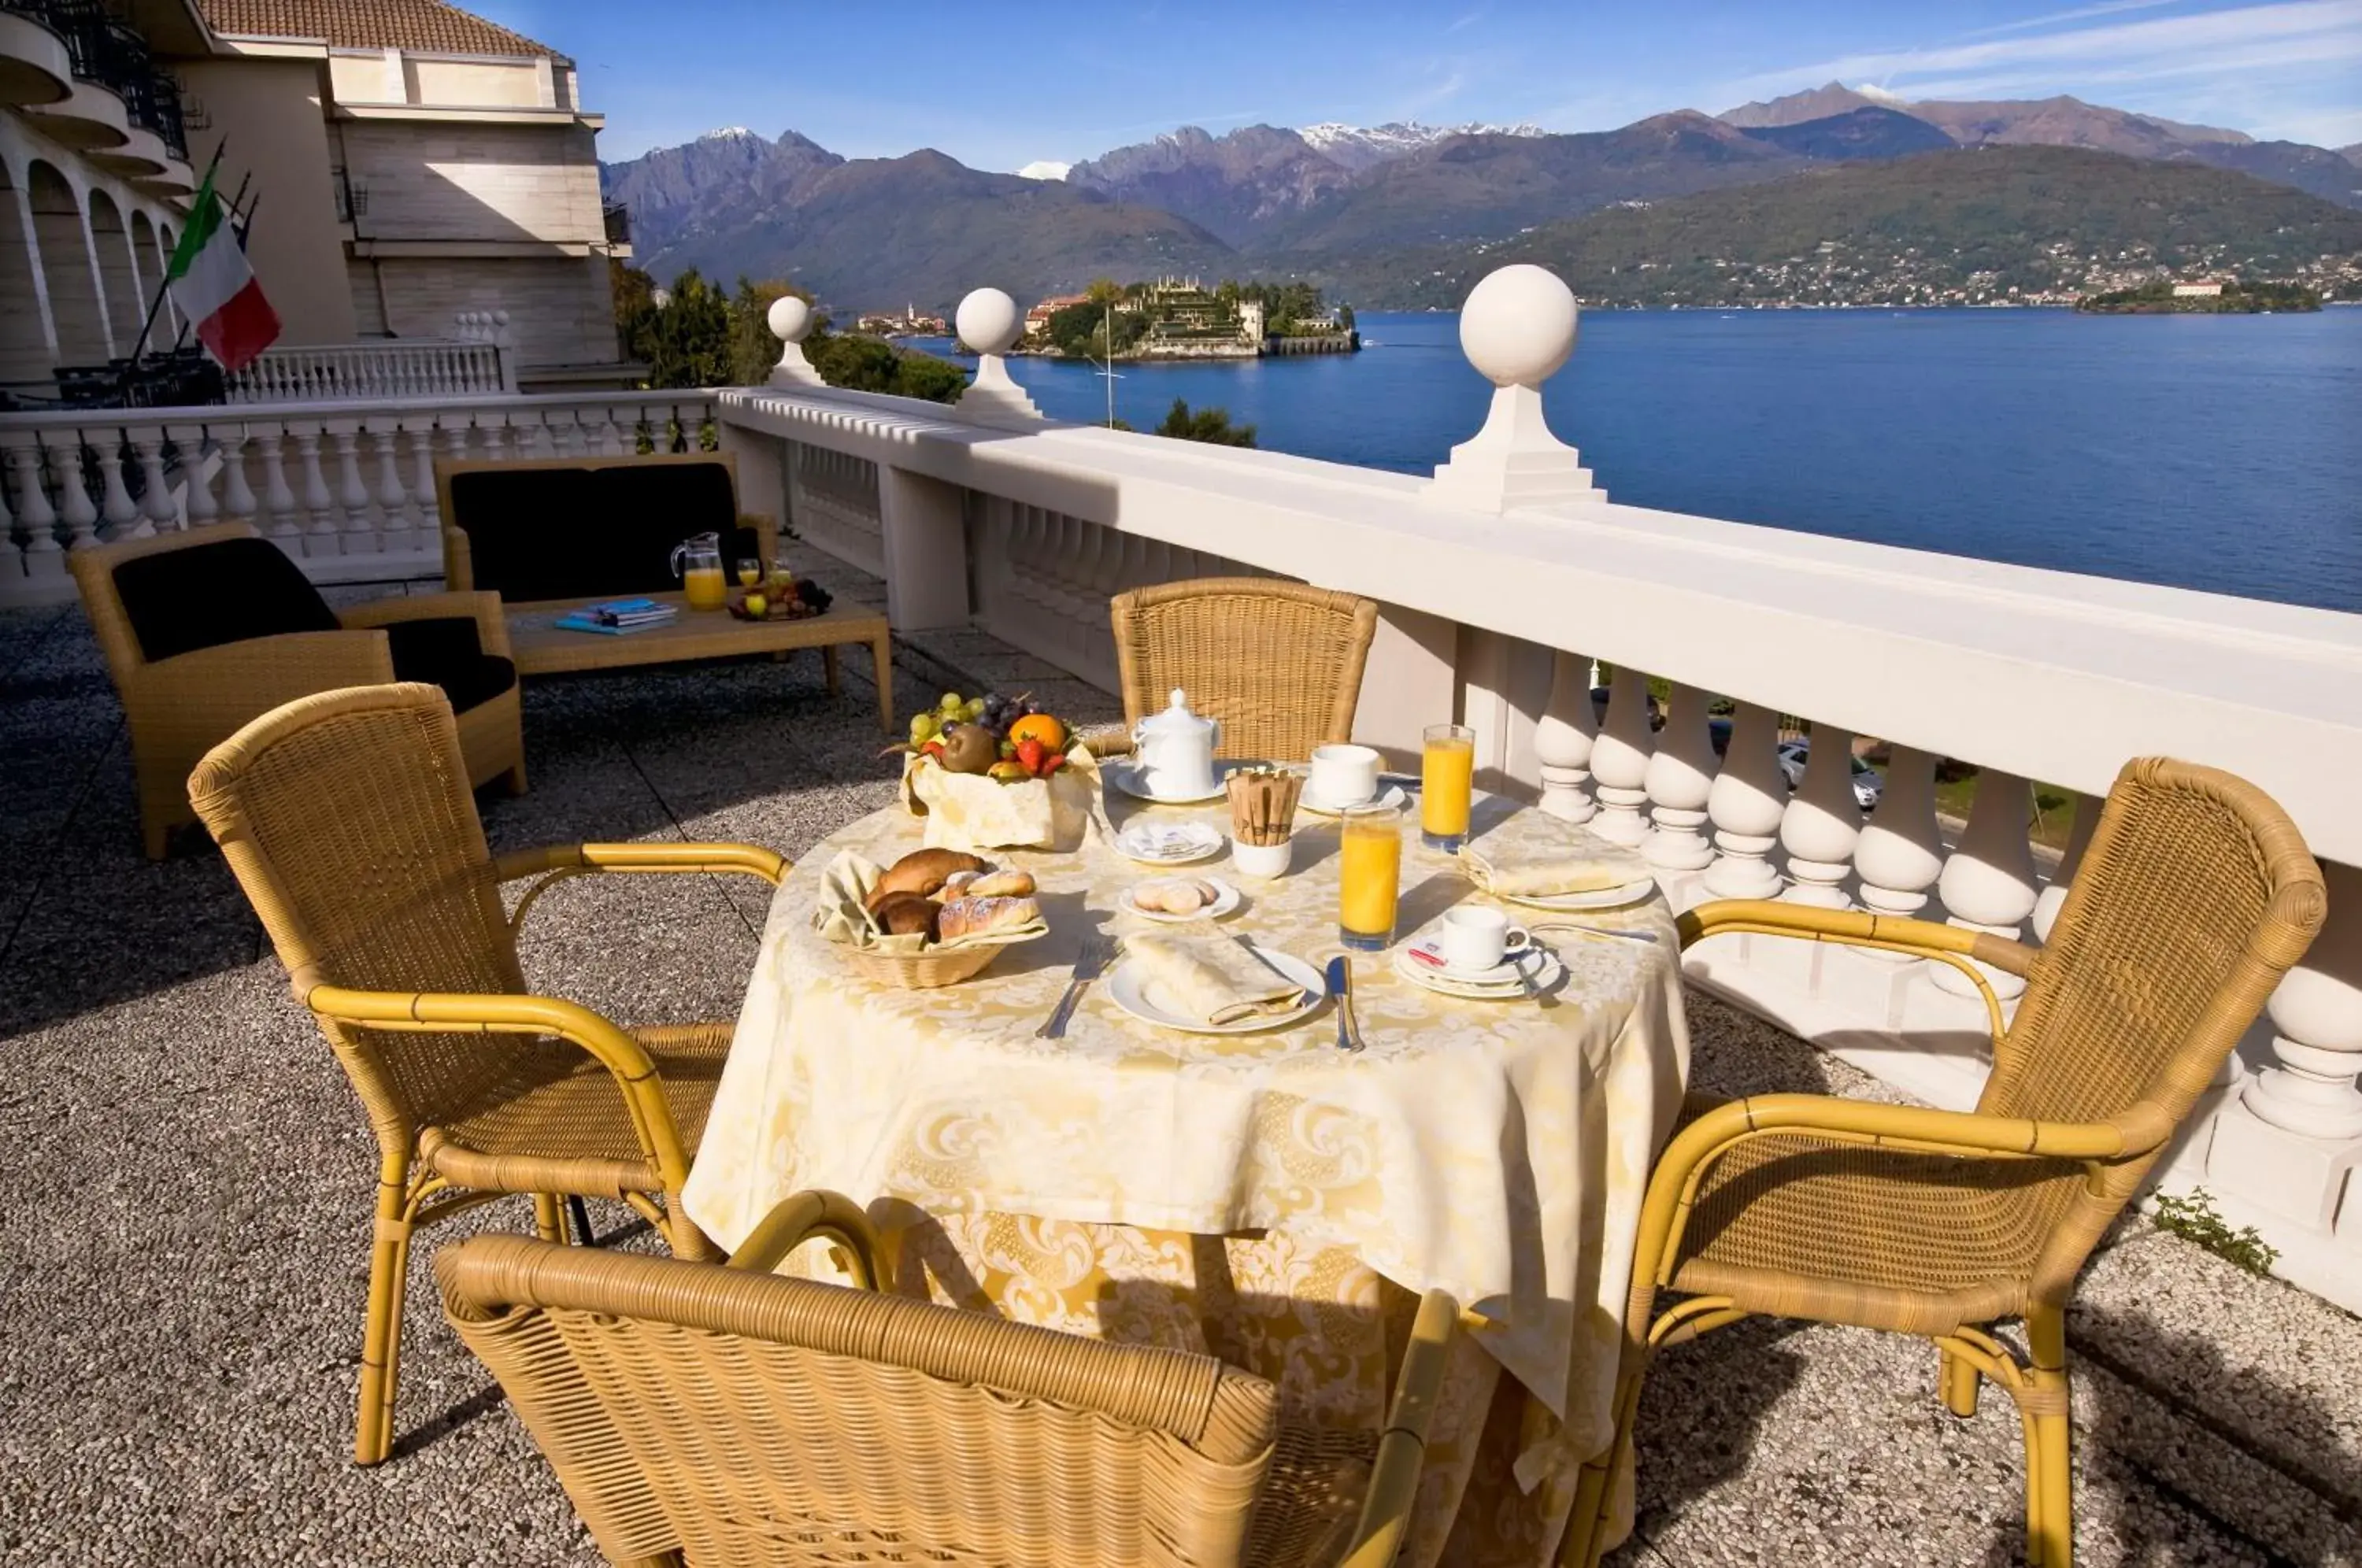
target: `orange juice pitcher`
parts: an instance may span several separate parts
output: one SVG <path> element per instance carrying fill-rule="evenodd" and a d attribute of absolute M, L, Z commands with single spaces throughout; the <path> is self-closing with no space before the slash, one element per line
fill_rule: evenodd
<path fill-rule="evenodd" d="M 727 587 L 723 564 L 718 533 L 705 533 L 690 536 L 674 550 L 671 557 L 671 570 L 681 579 L 688 603 L 692 610 L 714 610 L 722 608 L 727 601 Z"/>

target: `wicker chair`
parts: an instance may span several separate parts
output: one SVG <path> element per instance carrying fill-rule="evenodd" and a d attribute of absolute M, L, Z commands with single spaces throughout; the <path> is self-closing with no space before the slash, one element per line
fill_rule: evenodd
<path fill-rule="evenodd" d="M 1683 944 L 1727 932 L 1789 935 L 1919 955 L 1959 968 L 1983 990 L 1994 1035 L 1994 1069 L 1973 1114 L 1782 1093 L 1725 1102 L 1694 1097 L 1650 1179 L 1638 1240 L 1614 1450 L 1585 1472 L 1562 1562 L 1596 1562 L 1613 1467 L 1628 1454 L 1642 1373 L 1650 1353 L 1755 1313 L 1919 1334 L 1938 1346 L 1938 1393 L 1954 1414 L 1974 1414 L 1981 1375 L 2006 1387 L 2019 1407 L 2026 1452 L 2027 1557 L 2043 1568 L 2070 1568 L 2072 1542 L 2066 1309 L 2080 1269 L 2287 969 L 2302 955 L 2326 914 L 2324 884 L 2294 824 L 2269 797 L 2231 775 L 2168 758 L 2132 761 L 2116 779 L 2047 944 L 2037 951 L 1991 934 L 1921 921 L 1751 900 L 1706 903 L 1681 918 Z M 2028 980 L 2009 1026 L 1972 959 Z M 2023 1363 L 1986 1326 L 2022 1319 L 2030 1356 Z M 1658 1311 L 1659 1288 L 1687 1297 Z"/>
<path fill-rule="evenodd" d="M 1317 745 L 1350 741 L 1366 660 L 1376 625 L 1377 607 L 1368 600 L 1275 579 L 1215 578 L 1176 581 L 1125 592 L 1111 600 L 1110 615 L 1128 725 L 1165 707 L 1173 689 L 1186 690 L 1194 711 L 1220 720 L 1223 756 L 1302 761 Z"/>
<path fill-rule="evenodd" d="M 389 1452 L 408 1245 L 414 1229 L 506 1194 L 533 1194 L 541 1234 L 562 1235 L 561 1196 L 618 1198 L 642 1212 L 682 1255 L 711 1256 L 711 1247 L 677 1205 L 731 1038 L 728 1021 L 626 1030 L 572 1002 L 526 994 L 514 938 L 535 899 L 557 878 L 596 871 L 731 871 L 778 882 L 786 864 L 771 851 L 745 845 L 637 844 L 559 845 L 491 857 L 470 796 L 450 709 L 436 687 L 399 683 L 327 692 L 290 702 L 246 726 L 206 756 L 188 782 L 190 801 L 213 834 L 361 1099 L 380 1144 L 381 1163 L 356 1447 L 359 1463 L 376 1463 Z M 511 916 L 503 916 L 501 884 L 535 876 Z"/>
<path fill-rule="evenodd" d="M 434 1259 L 447 1317 L 497 1377 L 610 1562 L 642 1568 L 712 1563 L 766 1568 L 918 1562 L 1035 1568 L 1111 1562 L 1154 1568 L 1391 1563 L 1407 1528 L 1457 1309 L 1440 1291 L 1421 1300 L 1384 1435 L 1321 1433 L 1281 1424 L 1275 1386 L 1205 1355 L 1108 1343 L 894 1296 L 780 1277 L 767 1272 L 796 1243 L 824 1233 L 855 1254 L 857 1278 L 879 1278 L 866 1221 L 849 1199 L 811 1192 L 788 1200 L 724 1267 L 498 1236 L 466 1240 Z"/>
<path fill-rule="evenodd" d="M 332 689 L 389 681 L 407 674 L 389 627 L 425 630 L 421 623 L 474 622 L 475 649 L 488 666 L 510 657 L 507 626 L 496 593 L 446 593 L 390 598 L 335 612 L 284 561 L 256 554 L 217 582 L 192 582 L 195 562 L 225 554 L 211 547 L 261 538 L 251 527 L 231 523 L 76 550 L 68 559 L 128 721 L 146 854 L 160 860 L 173 830 L 191 823 L 185 779 L 198 759 L 243 723 L 293 698 Z M 196 618 L 252 607 L 216 602 L 245 598 L 251 568 L 271 568 L 292 579 L 303 630 L 282 630 L 149 657 L 118 584 L 118 573 L 160 556 L 204 551 L 171 564 L 175 582 L 158 581 L 162 594 L 187 594 Z M 474 694 L 458 720 L 471 783 L 503 779 L 513 793 L 524 790 L 520 701 L 512 665 L 503 689 Z M 175 648 L 197 639 L 180 637 L 166 646 Z"/>

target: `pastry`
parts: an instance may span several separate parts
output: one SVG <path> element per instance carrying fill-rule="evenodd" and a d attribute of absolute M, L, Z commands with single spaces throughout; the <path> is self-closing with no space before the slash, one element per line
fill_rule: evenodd
<path fill-rule="evenodd" d="M 959 898 L 941 906 L 937 938 L 945 943 L 1031 923 L 1042 918 L 1034 899 L 1024 897 Z"/>
<path fill-rule="evenodd" d="M 959 896 L 977 898 L 1009 897 L 1030 897 L 1037 891 L 1035 880 L 1031 874 L 1020 869 L 1005 869 L 985 873 L 957 889 Z M 946 882 L 946 894 L 954 890 L 952 883 Z"/>
<path fill-rule="evenodd" d="M 963 871 L 983 873 L 987 863 L 974 855 L 941 848 L 928 848 L 905 855 L 884 872 L 877 881 L 876 892 L 903 891 L 927 896 L 938 892 L 953 874 Z"/>
<path fill-rule="evenodd" d="M 955 872 L 947 878 L 934 896 L 946 900 L 965 894 L 971 885 L 988 873 L 964 870 Z"/>
<path fill-rule="evenodd" d="M 1175 878 L 1155 879 L 1138 885 L 1132 895 L 1135 905 L 1143 910 L 1178 916 L 1192 915 L 1218 901 L 1219 892 L 1209 885 L 1197 878 Z"/>
<path fill-rule="evenodd" d="M 870 912 L 880 932 L 889 935 L 920 934 L 928 941 L 936 940 L 943 907 L 918 893 L 891 893 L 871 904 Z"/>

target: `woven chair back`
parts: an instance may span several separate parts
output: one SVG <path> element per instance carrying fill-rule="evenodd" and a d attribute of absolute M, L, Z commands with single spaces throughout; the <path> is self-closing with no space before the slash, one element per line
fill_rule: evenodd
<path fill-rule="evenodd" d="M 1117 595 L 1109 609 L 1128 723 L 1164 709 L 1175 687 L 1187 692 L 1193 711 L 1220 720 L 1222 756 L 1300 762 L 1319 745 L 1350 741 L 1366 659 L 1376 624 L 1376 605 L 1366 599 L 1279 580 L 1253 578 L 1209 578 L 1172 582 Z"/>
<path fill-rule="evenodd" d="M 226 523 L 85 547 L 69 553 L 68 565 L 76 580 L 83 609 L 118 691 L 128 693 L 147 660 L 115 583 L 115 569 L 128 560 L 196 547 L 229 539 L 260 536 L 255 529 L 244 524 Z"/>
<path fill-rule="evenodd" d="M 496 1375 L 610 1561 L 624 1562 L 679 1551 L 690 1562 L 786 1568 L 814 1564 L 932 1562 L 1054 1568 L 1088 1562 L 1220 1568 L 1259 1548 L 1250 1530 L 1277 1432 L 1276 1390 L 1209 1357 L 1095 1341 L 895 1297 L 670 1259 L 562 1247 L 516 1236 L 485 1236 L 441 1250 L 434 1261 L 447 1315 L 465 1342 Z"/>
<path fill-rule="evenodd" d="M 2004 1039 L 1978 1109 L 1997 1115 L 2059 1121 L 2124 1121 L 2138 1130 L 2169 1130 L 2188 1113 L 2288 968 L 2302 955 L 2326 915 L 2324 883 L 2297 828 L 2277 803 L 2255 787 L 2223 771 L 2163 757 L 2130 761 L 2118 777 Z M 2043 1198 L 2054 1228 L 2033 1281 L 2036 1297 L 2061 1299 L 2091 1248 L 2139 1186 L 2155 1157 L 2109 1167 L 2088 1182 L 2052 1184 Z"/>
<path fill-rule="evenodd" d="M 249 723 L 206 756 L 189 779 L 192 805 L 216 840 L 302 996 L 315 985 L 406 992 L 520 993 L 524 987 L 447 701 L 434 685 L 405 683 L 334 690 L 290 702 Z M 487 1086 L 514 1070 L 514 1053 L 496 1037 L 375 1032 L 322 1021 L 375 1122 L 401 1146 L 454 1108 L 482 1104 Z"/>

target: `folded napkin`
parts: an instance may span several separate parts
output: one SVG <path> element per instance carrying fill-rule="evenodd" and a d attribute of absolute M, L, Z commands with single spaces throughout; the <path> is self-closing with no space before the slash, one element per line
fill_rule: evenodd
<path fill-rule="evenodd" d="M 1029 940 L 1047 933 L 1047 922 L 1040 918 L 959 938 L 929 944 L 922 933 L 892 934 L 882 932 L 865 907 L 882 875 L 882 868 L 849 849 L 837 854 L 825 868 L 815 900 L 811 924 L 828 941 L 889 954 L 911 955 L 923 951 L 936 952 Z"/>
<path fill-rule="evenodd" d="M 1139 933 L 1124 939 L 1125 956 L 1143 969 L 1144 988 L 1154 987 L 1158 1003 L 1175 1012 L 1218 1025 L 1290 1011 L 1302 1003 L 1304 988 L 1277 972 L 1242 944 L 1227 938 L 1171 936 Z"/>
<path fill-rule="evenodd" d="M 1497 896 L 1546 897 L 1597 891 L 1630 883 L 1650 874 L 1640 857 L 1582 835 L 1588 843 L 1570 842 L 1576 836 L 1571 833 L 1562 837 L 1486 835 L 1464 845 L 1460 857 L 1476 886 Z"/>

